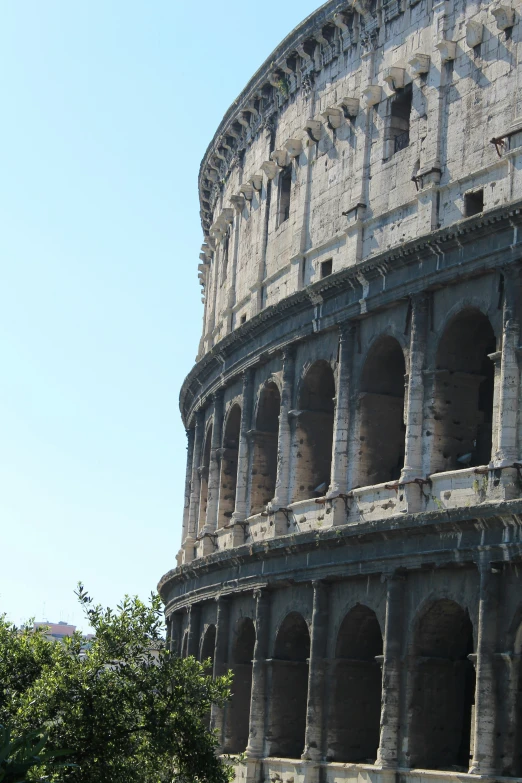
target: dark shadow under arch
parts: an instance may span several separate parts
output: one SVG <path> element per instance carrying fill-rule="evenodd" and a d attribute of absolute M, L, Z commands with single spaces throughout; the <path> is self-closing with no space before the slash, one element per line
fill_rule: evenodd
<path fill-rule="evenodd" d="M 274 382 L 270 382 L 262 389 L 256 419 L 251 476 L 251 514 L 259 514 L 274 497 L 277 473 L 277 455 L 280 408 L 281 401 L 279 389 Z"/>
<path fill-rule="evenodd" d="M 375 656 L 382 656 L 383 643 L 380 625 L 374 612 L 366 606 L 358 604 L 347 613 L 339 630 L 331 680 L 330 711 L 328 726 L 328 759 L 333 761 L 374 763 L 379 744 L 382 680 L 381 667 Z"/>
<path fill-rule="evenodd" d="M 203 456 L 202 463 L 200 467 L 200 493 L 198 530 L 201 531 L 205 524 L 206 518 L 208 499 L 208 482 L 210 463 L 212 432 L 213 427 L 212 423 L 208 428 L 206 433 L 203 451 Z"/>
<path fill-rule="evenodd" d="M 288 758 L 300 758 L 304 748 L 308 686 L 308 661 L 310 653 L 310 640 L 308 627 L 302 615 L 296 612 L 290 612 L 282 623 L 277 634 L 272 665 L 272 684 L 270 698 L 270 714 L 268 738 L 270 751 L 268 755 Z"/>
<path fill-rule="evenodd" d="M 237 481 L 238 458 L 241 418 L 241 407 L 236 403 L 229 412 L 226 421 L 223 440 L 223 451 L 221 459 L 220 486 L 218 520 L 218 527 L 222 528 L 229 523 L 235 508 Z"/>
<path fill-rule="evenodd" d="M 231 669 L 233 673 L 232 696 L 227 708 L 227 713 L 225 736 L 225 752 L 235 754 L 244 752 L 248 742 L 252 679 L 252 662 L 254 653 L 255 637 L 255 630 L 253 621 L 249 618 L 241 618 L 238 623 L 232 654 L 232 662 Z"/>

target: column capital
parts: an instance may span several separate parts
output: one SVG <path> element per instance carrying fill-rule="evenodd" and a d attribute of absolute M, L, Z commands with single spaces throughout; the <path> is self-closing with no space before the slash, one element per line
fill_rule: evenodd
<path fill-rule="evenodd" d="M 340 342 L 347 340 L 353 339 L 357 331 L 358 326 L 358 322 L 354 320 L 346 320 L 338 324 L 339 336 Z"/>
<path fill-rule="evenodd" d="M 297 346 L 296 343 L 289 343 L 282 348 L 281 353 L 283 363 L 289 362 L 295 359 L 296 350 Z"/>
<path fill-rule="evenodd" d="M 225 387 L 221 386 L 213 392 L 210 399 L 214 406 L 223 402 Z"/>
<path fill-rule="evenodd" d="M 420 310 L 424 309 L 427 310 L 429 304 L 430 298 L 430 293 L 426 291 L 422 291 L 413 294 L 410 296 L 410 300 L 412 309 Z"/>

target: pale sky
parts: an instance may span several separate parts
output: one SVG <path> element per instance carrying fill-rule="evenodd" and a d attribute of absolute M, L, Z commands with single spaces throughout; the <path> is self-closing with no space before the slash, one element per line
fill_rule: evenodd
<path fill-rule="evenodd" d="M 122 0 L 3 0 L 0 27 L 0 268 L 0 610 L 17 623 L 29 618 L 70 621 L 85 627 L 73 592 L 79 579 L 102 604 L 115 606 L 125 592 L 146 598 L 164 572 L 174 567 L 180 540 L 186 444 L 178 406 L 179 388 L 196 355 L 203 313 L 196 270 L 202 237 L 197 196 L 197 177 L 200 160 L 224 112 L 272 49 L 318 5 L 310 0 L 201 2 Z"/>

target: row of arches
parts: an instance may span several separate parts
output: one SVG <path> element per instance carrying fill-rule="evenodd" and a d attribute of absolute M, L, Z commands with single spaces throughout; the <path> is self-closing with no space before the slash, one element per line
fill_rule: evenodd
<path fill-rule="evenodd" d="M 435 359 L 429 408 L 430 424 L 424 435 L 431 440 L 431 473 L 488 464 L 491 458 L 494 384 L 494 366 L 489 356 L 495 352 L 496 339 L 489 319 L 477 309 L 468 308 L 454 317 L 441 337 Z M 376 340 L 368 353 L 360 376 L 356 418 L 355 486 L 369 486 L 399 479 L 405 458 L 405 359 L 403 349 L 396 338 L 386 335 Z M 336 388 L 333 370 L 329 362 L 320 359 L 310 366 L 300 384 L 292 434 L 294 447 L 293 484 L 290 503 L 325 495 L 330 483 Z M 249 458 L 250 494 L 250 515 L 260 513 L 273 498 L 276 490 L 278 444 L 281 397 L 278 385 L 271 380 L 262 388 L 256 411 Z M 241 418 L 241 406 L 236 402 L 228 412 L 223 433 L 219 497 L 218 528 L 229 522 L 235 507 Z M 211 455 L 212 427 L 211 423 L 205 433 L 199 513 L 199 529 L 204 525 L 208 498 L 208 477 Z"/>
<path fill-rule="evenodd" d="M 409 730 L 410 764 L 412 768 L 468 770 L 472 753 L 472 736 L 475 684 L 475 669 L 469 658 L 474 649 L 473 630 L 468 612 L 453 600 L 439 599 L 423 612 L 416 622 L 410 657 L 410 686 L 406 707 Z M 376 615 L 368 606 L 357 604 L 346 615 L 340 624 L 335 647 L 335 657 L 325 662 L 327 671 L 324 699 L 326 722 L 324 732 L 325 756 L 328 761 L 360 763 L 375 763 L 379 746 L 381 713 L 383 634 Z M 271 659 L 266 662 L 271 671 L 266 722 L 267 756 L 299 759 L 305 747 L 310 649 L 310 631 L 304 616 L 293 610 L 281 622 L 276 635 Z M 251 618 L 242 617 L 236 625 L 228 666 L 234 673 L 231 700 L 226 708 L 223 751 L 234 754 L 243 752 L 247 748 L 252 682 L 252 664 L 256 634 Z M 215 625 L 208 625 L 201 640 L 200 659 L 213 658 L 216 633 Z M 181 653 L 186 655 L 185 639 Z"/>

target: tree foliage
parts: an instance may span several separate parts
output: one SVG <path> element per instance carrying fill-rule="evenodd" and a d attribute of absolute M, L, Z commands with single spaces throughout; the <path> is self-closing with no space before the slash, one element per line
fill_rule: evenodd
<path fill-rule="evenodd" d="M 18 629 L 0 617 L 0 723 L 9 727 L 14 736 L 45 729 L 48 739 L 46 748 L 51 752 L 69 749 L 72 766 L 56 766 L 44 760 L 38 772 L 50 781 L 80 783 L 160 783 L 167 781 L 213 783 L 228 783 L 229 771 L 216 755 L 216 738 L 207 729 L 209 711 L 212 703 L 223 705 L 229 694 L 230 677 L 211 678 L 206 667 L 192 658 L 180 659 L 170 653 L 164 643 L 160 596 L 151 596 L 149 604 L 127 596 L 115 611 L 94 604 L 80 584 L 78 596 L 96 636 L 87 650 L 79 632 L 60 643 L 46 641 L 44 634 L 28 628 Z"/>

